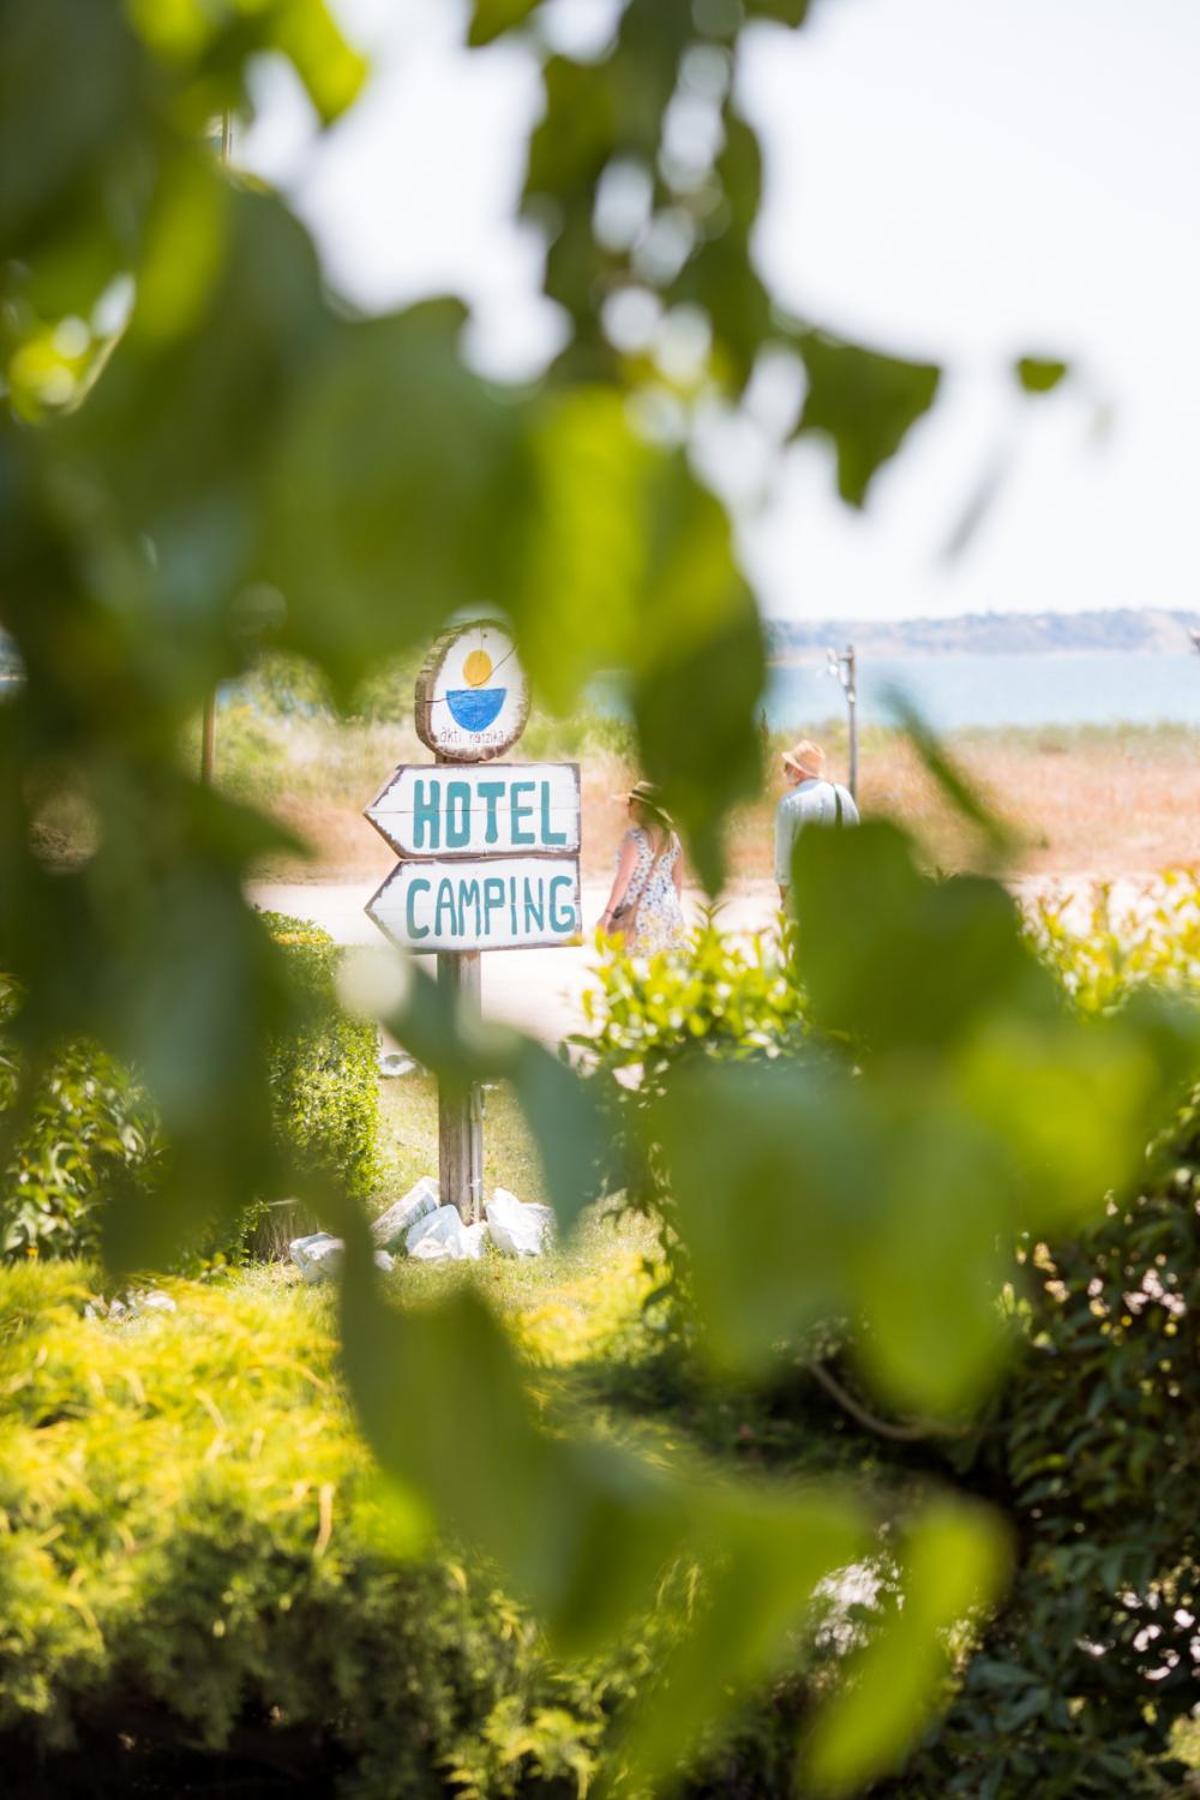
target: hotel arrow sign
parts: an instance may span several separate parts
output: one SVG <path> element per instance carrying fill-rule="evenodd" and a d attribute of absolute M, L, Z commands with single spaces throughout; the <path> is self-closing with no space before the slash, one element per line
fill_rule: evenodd
<path fill-rule="evenodd" d="M 489 764 L 481 765 L 401 765 L 364 813 L 399 856 L 449 859 L 515 855 L 568 858 L 578 855 L 581 838 L 580 768 L 577 764 Z"/>

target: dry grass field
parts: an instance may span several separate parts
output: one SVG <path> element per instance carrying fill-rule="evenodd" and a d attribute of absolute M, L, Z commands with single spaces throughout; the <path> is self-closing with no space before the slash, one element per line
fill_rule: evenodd
<path fill-rule="evenodd" d="M 1183 727 L 1102 727 L 960 732 L 945 744 L 977 786 L 1020 834 L 1019 872 L 1032 876 L 1113 877 L 1146 873 L 1172 866 L 1200 866 L 1200 733 Z M 218 743 L 218 779 L 232 795 L 265 807 L 313 849 L 309 861 L 277 857 L 262 873 L 277 878 L 337 879 L 387 873 L 393 855 L 362 817 L 362 811 L 397 762 L 427 759 L 408 723 L 332 720 L 327 714 L 285 718 L 230 706 L 222 711 Z M 521 759 L 577 759 L 583 767 L 584 877 L 600 880 L 609 872 L 625 818 L 620 794 L 636 776 L 624 730 L 610 721 L 535 722 L 520 744 Z M 916 831 L 939 867 L 955 868 L 970 860 L 970 838 L 949 811 L 903 737 L 872 729 L 864 735 L 860 761 L 860 798 L 866 811 L 897 817 Z M 768 791 L 733 821 L 729 843 L 731 886 L 770 879 L 772 809 L 782 788 L 775 742 Z M 828 748 L 830 773 L 845 774 L 845 732 L 831 726 L 816 733 Z"/>

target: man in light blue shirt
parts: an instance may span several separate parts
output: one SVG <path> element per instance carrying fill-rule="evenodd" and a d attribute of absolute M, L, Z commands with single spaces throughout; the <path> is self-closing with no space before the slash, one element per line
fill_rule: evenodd
<path fill-rule="evenodd" d="M 839 828 L 859 825 L 860 817 L 854 799 L 844 786 L 824 779 L 824 751 L 812 740 L 803 740 L 784 753 L 782 758 L 788 789 L 777 807 L 775 822 L 775 872 L 782 903 L 786 905 L 791 879 L 792 854 L 799 832 L 810 826 Z"/>

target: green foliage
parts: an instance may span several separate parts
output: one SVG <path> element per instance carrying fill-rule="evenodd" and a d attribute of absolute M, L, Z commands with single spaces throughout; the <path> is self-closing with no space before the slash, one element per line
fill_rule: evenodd
<path fill-rule="evenodd" d="M 4 163 L 1 349 L 12 416 L 0 436 L 0 593 L 26 680 L 0 711 L 0 964 L 20 983 L 18 1115 L 55 1046 L 87 1040 L 137 1073 L 160 1129 L 153 1187 L 122 1181 L 105 1208 L 106 1248 L 115 1266 L 144 1266 L 304 1180 L 348 1236 L 341 1328 L 354 1401 L 393 1487 L 382 1509 L 399 1535 L 432 1509 L 498 1558 L 505 1583 L 537 1600 L 565 1642 L 629 1630 L 663 1568 L 691 1560 L 711 1570 L 704 1603 L 662 1664 L 671 1702 L 639 1714 L 629 1756 L 652 1779 L 675 1763 L 698 1728 L 778 1670 L 820 1584 L 871 1543 L 874 1514 L 861 1496 L 833 1484 L 715 1484 L 684 1461 L 668 1466 L 540 1408 L 504 1335 L 469 1296 L 406 1315 L 383 1299 L 353 1200 L 353 1118 L 313 1170 L 314 1135 L 272 1128 L 272 1099 L 299 1106 L 299 1076 L 274 1083 L 272 1050 L 313 1026 L 312 1002 L 244 898 L 247 875 L 262 855 L 295 847 L 261 816 L 199 786 L 180 758 L 184 733 L 210 691 L 273 649 L 310 658 L 339 700 L 352 696 L 379 660 L 411 654 L 453 608 L 485 604 L 508 612 L 537 685 L 563 711 L 610 665 L 626 685 L 642 763 L 679 819 L 708 886 L 721 880 L 723 818 L 757 783 L 764 642 L 722 512 L 688 459 L 699 404 L 738 401 L 764 347 L 791 345 L 810 380 L 801 427 L 834 440 L 842 494 L 854 505 L 934 397 L 939 372 L 777 320 L 749 255 L 762 180 L 758 143 L 734 105 L 733 67 L 743 21 L 801 21 L 798 0 L 725 7 L 629 0 L 611 46 L 589 63 L 546 57 L 546 109 L 531 139 L 525 205 L 549 237 L 544 287 L 570 321 L 569 338 L 542 385 L 504 392 L 467 371 L 458 354 L 462 307 L 437 301 L 385 319 L 356 319 L 325 292 L 312 242 L 284 204 L 221 169 L 201 139 L 216 114 L 244 107 L 249 63 L 264 52 L 289 58 L 324 121 L 351 103 L 364 70 L 317 0 L 48 1 L 0 11 Z M 1062 1014 L 993 884 L 927 884 L 905 842 L 869 827 L 806 853 L 797 877 L 800 970 L 825 1058 L 680 1062 L 641 1119 L 647 1160 L 664 1153 L 695 1273 L 700 1342 L 754 1378 L 777 1360 L 778 1334 L 831 1306 L 850 1312 L 856 1367 L 885 1400 L 959 1422 L 1002 1369 L 998 1247 L 1018 1230 L 1067 1232 L 1128 1176 L 1193 1054 L 1194 1026 L 1151 1004 L 1088 1022 Z M 607 1132 L 597 1091 L 535 1045 L 466 1029 L 420 976 L 395 1014 L 397 1032 L 446 1079 L 510 1079 L 539 1138 L 548 1187 L 568 1221 L 596 1186 Z M 236 1465 L 215 1450 L 193 1497 L 202 1532 L 165 1542 L 163 1591 L 202 1597 L 190 1631 L 243 1629 L 236 1584 L 211 1546 L 266 1546 L 267 1497 L 230 1520 L 227 1484 L 255 1487 L 250 1449 Z M 983 1603 L 1003 1534 L 995 1518 L 943 1495 L 944 1566 L 891 1621 L 892 1641 Z M 856 1759 L 834 1712 L 824 1755 L 843 1783 L 882 1768 L 942 1681 L 942 1657 L 912 1652 L 907 1703 Z M 66 1597 L 21 1627 L 62 1639 L 64 1663 L 93 1669 L 104 1634 Z M 633 288 L 650 293 L 663 327 L 632 353 L 615 345 L 609 303 Z M 233 1701 L 219 1680 L 185 1690 L 186 1662 L 155 1670 L 174 1698 L 224 1728 Z M 624 167 L 646 190 L 645 217 L 615 242 L 598 201 Z M 44 809 L 72 807 L 90 826 L 69 867 L 45 843 Z M 710 341 L 687 381 L 661 355 L 682 310 Z M 500 1 L 473 14 L 477 42 L 519 28 L 537 46 L 532 9 Z M 708 151 L 680 151 L 668 122 L 677 95 L 708 109 Z M 638 426 L 665 383 L 682 424 L 671 445 Z M 732 1158 L 730 1132 L 751 1126 L 749 1168 L 791 1190 L 771 1196 Z M 141 1575 L 131 1552 L 105 1570 L 114 1606 Z M 420 1394 L 420 1370 L 455 1399 L 472 1432 Z M 334 1445 L 310 1447 L 318 1494 L 336 1480 Z M 57 1563 L 46 1538 L 26 1546 L 36 1578 Z M 42 1451 L 71 1419 L 39 1414 Z M 87 1504 L 62 1474 L 64 1506 Z"/>
<path fill-rule="evenodd" d="M 1020 1549 L 1014 1586 L 968 1665 L 946 1721 L 920 1752 L 897 1793 L 922 1798 L 931 1791 L 1014 1800 L 1033 1792 L 1053 1797 L 1166 1794 L 1181 1771 L 1170 1759 L 1176 1725 L 1191 1718 L 1195 1697 L 1195 1636 L 1200 1548 L 1194 1500 L 1200 1473 L 1196 1420 L 1200 1415 L 1200 1207 L 1196 1200 L 1200 1140 L 1193 1106 L 1140 1196 L 1110 1210 L 1100 1229 L 1085 1237 L 1029 1246 L 1025 1259 L 1030 1311 L 1023 1324 L 1025 1347 L 965 1471 L 966 1481 L 1004 1504 L 1013 1519 Z"/>
<path fill-rule="evenodd" d="M 819 433 L 831 439 L 836 451 L 839 494 L 848 503 L 861 508 L 877 470 L 898 451 L 910 428 L 934 403 L 940 378 L 937 366 L 905 361 L 809 331 L 799 339 L 809 385 L 797 432 Z"/>
<path fill-rule="evenodd" d="M 59 1052 L 41 1072 L 30 1112 L 12 1119 L 19 1088 L 18 1053 L 11 1043 L 0 1043 L 0 1116 L 8 1114 L 15 1131 L 0 1191 L 0 1258 L 34 1255 L 72 1257 L 97 1251 L 99 1243 L 98 1203 L 108 1188 L 123 1179 L 149 1180 L 153 1164 L 156 1125 L 145 1098 L 126 1072 L 103 1053 L 78 1044 Z M 10 1010 L 9 991 L 0 984 L 4 1014 Z"/>
<path fill-rule="evenodd" d="M 274 942 L 284 950 L 302 1018 L 299 1027 L 277 1041 L 270 1052 L 269 1081 L 274 1129 L 286 1142 L 289 1155 L 310 1181 L 316 1174 L 333 1181 L 352 1199 L 364 1200 L 373 1192 L 378 1180 L 378 1033 L 374 1022 L 348 1013 L 338 999 L 336 980 L 341 953 L 329 934 L 307 922 L 267 912 L 262 916 Z M 269 1204 L 238 1228 L 256 1252 L 281 1252 L 285 1238 L 296 1235 L 289 1211 L 280 1219 Z"/>
<path fill-rule="evenodd" d="M 1051 967 L 1077 1007 L 1085 1014 L 1104 1014 L 1124 1004 L 1132 994 L 1149 987 L 1185 994 L 1194 993 L 1200 983 L 1200 884 L 1192 871 L 1169 871 L 1123 900 L 1111 883 L 1099 883 L 1082 895 L 1039 896 L 1032 912 L 1029 928 L 1041 958 Z"/>
<path fill-rule="evenodd" d="M 1060 385 L 1070 372 L 1070 365 L 1061 359 L 1029 356 L 1023 356 L 1014 364 L 1014 373 L 1019 384 L 1026 393 L 1035 395 L 1051 392 Z"/>
<path fill-rule="evenodd" d="M 46 1776 L 59 1793 L 82 1762 L 81 1792 L 116 1794 L 142 1778 L 172 1792 L 199 1774 L 304 1778 L 365 1800 L 402 1800 L 454 1791 L 485 1797 L 586 1792 L 612 1712 L 631 1700 L 667 1622 L 644 1624 L 620 1655 L 570 1670 L 549 1663 L 535 1623 L 497 1588 L 486 1566 L 451 1555 L 396 1565 L 367 1455 L 349 1427 L 336 1376 L 328 1306 L 303 1288 L 170 1286 L 179 1311 L 128 1323 L 84 1316 L 91 1272 L 65 1263 L 0 1271 L 0 1383 L 10 1396 L 0 1460 L 0 1744 L 8 1783 L 21 1783 L 50 1754 Z M 418 1511 L 410 1509 L 409 1550 L 426 1537 Z"/>
<path fill-rule="evenodd" d="M 589 1029 L 571 1041 L 606 1070 L 641 1070 L 643 1087 L 693 1048 L 721 1058 L 743 1058 L 800 1047 L 804 1037 L 804 1003 L 783 939 L 758 934 L 744 943 L 721 931 L 719 909 L 691 934 L 680 951 L 639 959 L 610 948 L 595 967 L 595 985 L 584 993 L 584 1009 Z"/>
<path fill-rule="evenodd" d="M 30 1118 L 12 1114 L 19 1094 L 18 1051 L 9 1044 L 0 1063 L 0 1112 L 8 1111 L 17 1134 L 0 1202 L 3 1254 L 76 1257 L 97 1251 L 106 1204 L 125 1182 L 136 1183 L 151 1204 L 161 1179 L 157 1150 L 161 1126 L 145 1093 L 128 1072 L 95 1046 L 81 1043 L 57 1052 L 39 1075 Z M 338 1003 L 335 984 L 339 952 L 329 935 L 303 921 L 267 913 L 262 921 L 284 954 L 296 1008 L 296 1025 L 269 1048 L 268 1075 L 272 1125 L 296 1170 L 308 1180 L 320 1174 L 337 1180 L 348 1195 L 362 1200 L 373 1190 L 377 1175 L 377 1035 L 374 1023 L 350 1016 Z M 259 1254 L 277 1252 L 294 1231 L 295 1211 L 264 1197 L 230 1227 L 212 1226 L 192 1248 L 236 1258 L 249 1243 Z"/>

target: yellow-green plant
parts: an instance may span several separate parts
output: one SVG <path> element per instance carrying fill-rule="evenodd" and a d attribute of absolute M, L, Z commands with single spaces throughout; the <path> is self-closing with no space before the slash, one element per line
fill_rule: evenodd
<path fill-rule="evenodd" d="M 246 876 L 262 854 L 294 847 L 276 825 L 199 782 L 180 745 L 212 689 L 274 648 L 312 660 L 343 699 L 383 660 L 415 651 L 461 607 L 504 610 L 542 698 L 568 713 L 597 671 L 618 671 L 646 774 L 659 784 L 710 892 L 721 883 L 723 820 L 759 786 L 764 632 L 733 553 L 730 521 L 688 454 L 714 400 L 737 407 L 761 362 L 782 355 L 804 376 L 804 404 L 786 430 L 832 444 L 840 494 L 854 507 L 937 395 L 940 369 L 857 344 L 775 307 L 750 255 L 762 185 L 760 149 L 732 76 L 743 34 L 803 26 L 807 0 L 627 0 L 605 45 L 572 53 L 539 0 L 477 0 L 467 13 L 472 46 L 504 38 L 536 63 L 546 102 L 529 142 L 523 209 L 545 240 L 544 286 L 566 329 L 543 381 L 501 392 L 459 357 L 464 307 L 446 299 L 365 320 L 328 295 L 311 239 L 283 202 L 212 155 L 213 119 L 246 110 L 251 63 L 265 53 L 290 60 L 323 124 L 348 110 L 366 73 L 319 0 L 43 0 L 0 8 L 0 235 L 6 416 L 0 441 L 0 595 L 24 681 L 0 709 L 0 964 L 22 983 L 14 1034 L 35 1071 L 52 1045 L 89 1039 L 138 1073 L 162 1127 L 154 1195 L 128 1182 L 109 1210 L 109 1254 L 126 1267 L 162 1261 L 212 1218 L 235 1221 L 252 1200 L 295 1194 L 306 1173 L 271 1120 L 270 1049 L 304 1021 L 282 952 L 245 902 Z M 710 1352 L 757 1367 L 794 1325 L 826 1307 L 862 1311 L 862 1370 L 893 1402 L 957 1416 L 994 1381 L 1006 1346 L 995 1324 L 996 1236 L 1079 1216 L 1125 1180 L 1192 1049 L 1189 1031 L 1150 1006 L 1090 1025 L 1061 1016 L 995 882 L 924 883 L 908 845 L 876 827 L 814 854 L 798 882 L 813 1023 L 858 1056 L 815 1077 L 804 1061 L 680 1065 L 646 1128 L 679 1197 Z M 627 1629 L 664 1566 L 691 1558 L 712 1566 L 707 1601 L 660 1671 L 670 1691 L 640 1714 L 628 1754 L 649 1780 L 674 1764 L 698 1728 L 774 1669 L 815 1594 L 881 1527 L 873 1500 L 843 1486 L 726 1485 L 594 1440 L 570 1417 L 547 1422 L 500 1327 L 470 1296 L 409 1316 L 379 1292 L 364 1223 L 329 1166 L 307 1173 L 310 1194 L 347 1236 L 340 1333 L 354 1400 L 404 1518 L 437 1518 L 486 1551 L 568 1645 L 594 1647 Z M 1005 1558 L 996 1517 L 940 1491 L 892 1522 L 907 1575 L 905 1607 L 831 1711 L 810 1765 L 829 1784 L 851 1787 L 897 1758 L 940 1686 L 944 1632 L 994 1596 Z M 605 1125 L 593 1091 L 533 1043 L 470 1032 L 414 974 L 394 1029 L 448 1080 L 509 1079 L 535 1129 L 564 1226 L 596 1186 Z M 611 336 L 615 299 L 647 289 L 665 330 L 636 356 Z M 603 228 L 605 194 L 631 181 L 643 213 L 623 239 Z M 682 311 L 708 347 L 689 381 L 666 354 Z M 56 857 L 44 823 L 56 809 L 83 823 L 72 862 Z M 1025 391 L 1048 392 L 1068 370 L 1046 356 L 1015 364 Z M 705 119 L 681 153 L 676 102 Z M 679 432 L 653 431 L 667 384 Z M 447 1413 L 413 1400 L 437 1386 Z"/>

